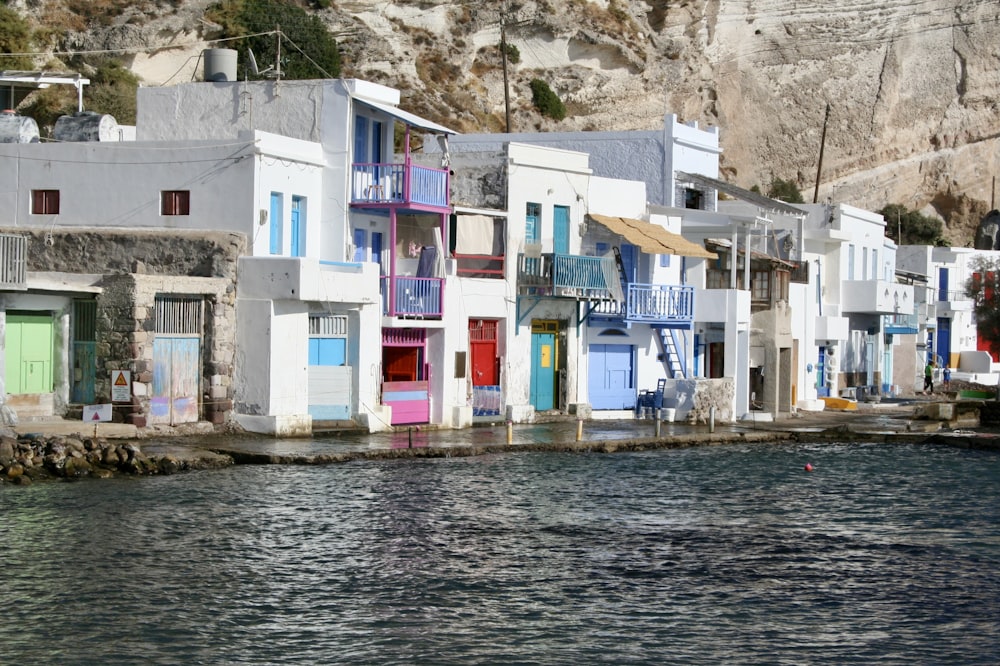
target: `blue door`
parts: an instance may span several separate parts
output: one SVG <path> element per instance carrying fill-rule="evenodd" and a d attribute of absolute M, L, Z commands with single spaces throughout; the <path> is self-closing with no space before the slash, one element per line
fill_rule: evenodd
<path fill-rule="evenodd" d="M 949 272 L 948 268 L 941 267 L 938 272 L 939 292 L 938 301 L 946 301 L 950 300 L 948 294 Z"/>
<path fill-rule="evenodd" d="M 297 257 L 301 257 L 305 256 L 306 226 L 305 202 L 304 197 L 298 196 L 293 196 L 292 200 L 291 221 L 291 255 Z"/>
<path fill-rule="evenodd" d="M 631 345 L 592 344 L 589 348 L 589 400 L 594 410 L 634 410 L 636 402 L 636 388 L 634 384 L 634 349 Z"/>
<path fill-rule="evenodd" d="M 353 232 L 354 250 L 352 261 L 356 263 L 361 263 L 366 260 L 367 248 L 367 233 L 365 230 L 356 228 Z"/>
<path fill-rule="evenodd" d="M 530 401 L 536 411 L 547 411 L 555 408 L 557 354 L 556 335 L 553 330 L 556 322 L 540 322 L 533 325 L 531 345 L 531 356 L 532 360 L 530 390 Z"/>
<path fill-rule="evenodd" d="M 347 365 L 347 354 L 346 338 L 316 337 L 309 338 L 309 398 L 308 413 L 316 420 L 346 420 L 350 418 L 351 406 L 352 368 Z"/>
<path fill-rule="evenodd" d="M 553 232 L 554 245 L 553 248 L 555 253 L 564 254 L 569 254 L 569 235 L 570 209 L 566 206 L 554 206 L 554 212 L 553 223 L 554 227 Z"/>
<path fill-rule="evenodd" d="M 939 365 L 946 364 L 950 364 L 950 326 L 951 320 L 948 318 L 937 318 L 937 335 L 935 352 L 937 356 L 936 360 Z"/>
<path fill-rule="evenodd" d="M 272 191 L 270 199 L 269 240 L 269 250 L 272 255 L 281 255 L 283 251 L 283 239 L 282 235 L 283 215 L 283 194 Z"/>
<path fill-rule="evenodd" d="M 381 256 L 382 250 L 383 234 L 380 232 L 371 232 L 371 261 L 380 265 L 380 275 L 386 274 L 382 268 Z"/>
<path fill-rule="evenodd" d="M 525 242 L 529 244 L 535 244 L 540 241 L 541 233 L 540 229 L 541 223 L 541 215 L 540 204 L 530 202 L 526 204 L 525 225 Z"/>

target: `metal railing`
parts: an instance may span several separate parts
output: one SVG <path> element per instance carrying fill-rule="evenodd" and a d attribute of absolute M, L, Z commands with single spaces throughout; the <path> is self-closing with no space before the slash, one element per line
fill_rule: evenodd
<path fill-rule="evenodd" d="M 401 164 L 369 163 L 352 164 L 351 175 L 351 204 L 419 204 L 442 207 L 449 206 L 449 174 L 447 170 Z"/>
<path fill-rule="evenodd" d="M 520 253 L 518 257 L 518 287 L 524 289 L 545 295 L 600 299 L 613 299 L 613 293 L 608 285 L 605 259 L 598 257 L 551 253 L 534 257 Z"/>
<path fill-rule="evenodd" d="M 666 323 L 693 322 L 694 288 L 689 286 L 663 285 L 629 283 L 625 302 L 606 301 L 595 306 L 593 314 L 605 317 L 618 317 L 631 322 Z"/>
<path fill-rule="evenodd" d="M 423 318 L 441 318 L 443 311 L 442 305 L 443 299 L 444 280 L 440 278 L 398 277 L 383 277 L 382 293 L 383 297 L 383 313 L 389 316 Z"/>
<path fill-rule="evenodd" d="M 27 266 L 27 237 L 23 235 L 0 233 L 0 289 L 15 290 L 27 290 L 26 280 Z"/>

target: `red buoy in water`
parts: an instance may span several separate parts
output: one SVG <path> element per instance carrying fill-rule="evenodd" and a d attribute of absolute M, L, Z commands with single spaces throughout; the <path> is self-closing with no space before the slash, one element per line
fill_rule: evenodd
<path fill-rule="evenodd" d="M 813 467 L 811 463 L 806 463 L 804 467 L 804 470 L 808 472 L 812 472 L 814 468 Z"/>

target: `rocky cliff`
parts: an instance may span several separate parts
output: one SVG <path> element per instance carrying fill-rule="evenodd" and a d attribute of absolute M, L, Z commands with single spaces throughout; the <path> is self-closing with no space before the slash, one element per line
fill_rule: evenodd
<path fill-rule="evenodd" d="M 952 244 L 969 244 L 975 224 L 995 203 L 1000 125 L 1000 4 L 994 0 L 843 0 L 835 3 L 812 0 L 530 0 L 515 2 L 336 0 L 318 14 L 337 37 L 344 53 L 343 74 L 384 83 L 403 90 L 403 107 L 467 132 L 502 131 L 505 126 L 504 76 L 498 46 L 502 33 L 512 48 L 508 71 L 511 124 L 516 131 L 643 129 L 660 128 L 664 112 L 676 112 L 682 119 L 720 127 L 725 178 L 741 186 L 767 185 L 774 177 L 797 182 L 807 202 L 813 199 L 822 142 L 824 148 L 818 198 L 875 209 L 892 202 L 943 218 Z M 123 49 L 129 65 L 150 85 L 167 85 L 197 77 L 197 54 L 214 34 L 203 16 L 208 0 L 147 1 L 105 26 L 67 35 L 63 49 Z M 567 117 L 559 123 L 541 118 L 532 108 L 529 81 L 535 77 L 545 80 L 566 104 Z M 64 0 L 10 0 L 9 5 L 39 20 Z"/>

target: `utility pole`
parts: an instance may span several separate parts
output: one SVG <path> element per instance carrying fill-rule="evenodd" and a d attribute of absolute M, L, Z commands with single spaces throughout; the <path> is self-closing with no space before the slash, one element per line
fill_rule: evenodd
<path fill-rule="evenodd" d="M 510 101 L 509 94 L 506 31 L 507 16 L 505 8 L 500 12 L 501 55 L 502 59 L 504 90 L 506 133 L 511 133 Z"/>
<path fill-rule="evenodd" d="M 818 165 L 814 193 L 813 204 L 817 203 L 818 197 L 818 190 L 820 182 L 822 167 L 825 144 L 827 127 L 830 111 L 830 106 L 828 102 L 826 108 L 822 131 Z"/>

